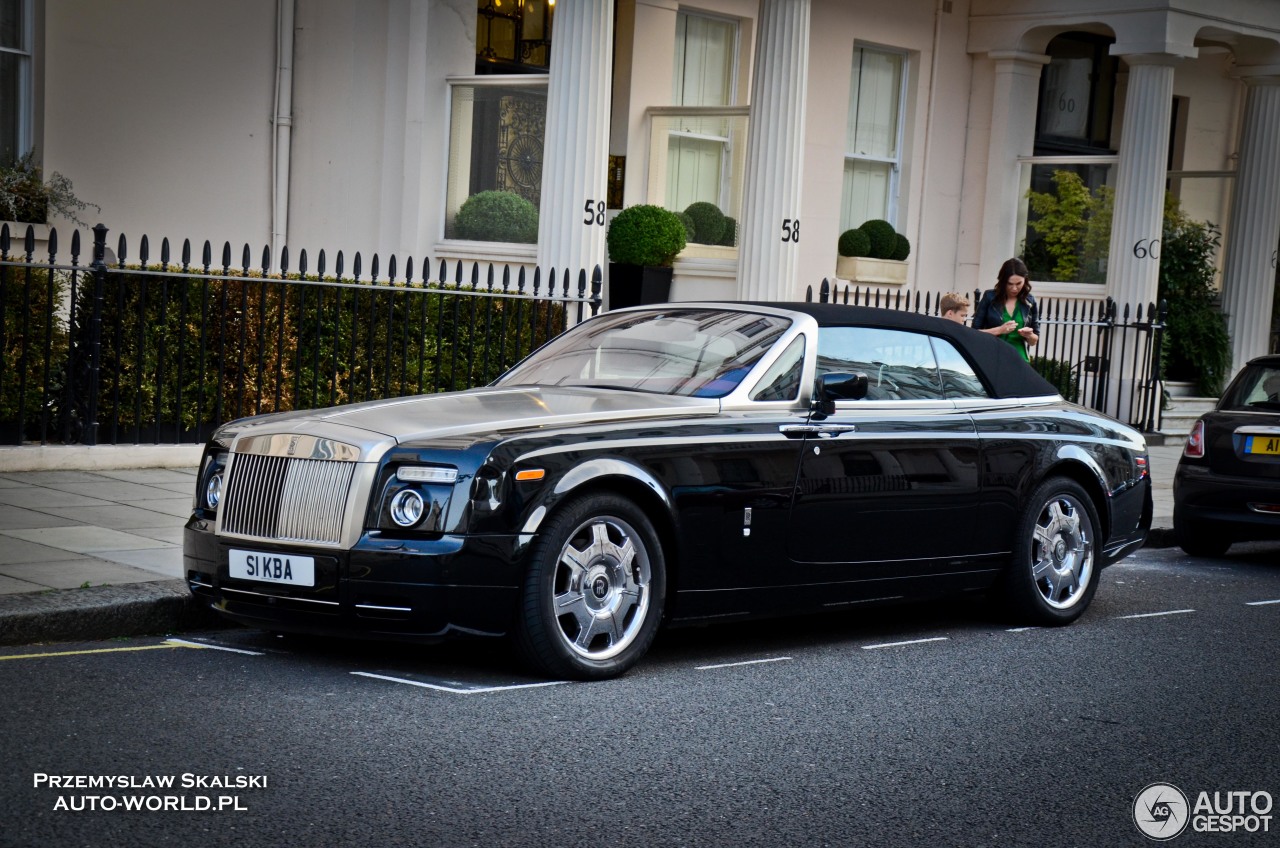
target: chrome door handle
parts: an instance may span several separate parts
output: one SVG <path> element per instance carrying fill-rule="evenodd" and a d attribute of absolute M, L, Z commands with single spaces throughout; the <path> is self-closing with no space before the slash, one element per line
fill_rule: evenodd
<path fill-rule="evenodd" d="M 848 424 L 803 424 L 801 425 L 781 425 L 778 430 L 784 435 L 790 438 L 797 438 L 809 436 L 816 436 L 820 438 L 831 438 L 847 432 L 855 432 L 857 429 L 856 425 Z"/>

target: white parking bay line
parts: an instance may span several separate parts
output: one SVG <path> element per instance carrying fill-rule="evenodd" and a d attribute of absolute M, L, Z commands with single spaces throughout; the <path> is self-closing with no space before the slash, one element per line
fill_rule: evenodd
<path fill-rule="evenodd" d="M 1280 599 L 1276 599 L 1272 600 L 1267 600 L 1250 602 L 1246 602 L 1246 605 L 1253 606 L 1271 605 L 1276 604 L 1280 604 Z"/>
<path fill-rule="evenodd" d="M 863 650 L 868 650 L 911 645 L 942 641 L 947 641 L 949 637 L 935 637 L 923 639 L 861 646 Z"/>
<path fill-rule="evenodd" d="M 709 670 L 750 665 L 787 661 L 791 660 L 791 657 L 779 657 L 772 658 L 721 664 L 702 666 L 696 667 L 696 670 Z"/>
<path fill-rule="evenodd" d="M 1160 612 L 1122 616 L 1117 619 L 1133 619 L 1157 617 L 1173 615 L 1195 613 L 1194 609 L 1182 609 L 1176 610 Z"/>
<path fill-rule="evenodd" d="M 564 684 L 569 681 L 555 681 L 536 683 L 486 687 L 464 688 L 447 686 L 377 674 L 355 671 L 350 674 L 366 677 L 457 694 L 464 695 L 521 689 L 545 687 Z"/>
<path fill-rule="evenodd" d="M 265 654 L 261 652 L 239 649 L 204 643 L 190 641 L 174 638 L 168 638 L 166 643 L 201 649 L 207 649 L 216 650 L 254 656 L 264 656 Z"/>

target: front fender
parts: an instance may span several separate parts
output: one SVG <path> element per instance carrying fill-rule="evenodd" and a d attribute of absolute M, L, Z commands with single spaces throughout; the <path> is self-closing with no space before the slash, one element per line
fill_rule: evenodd
<path fill-rule="evenodd" d="M 622 478 L 640 485 L 657 497 L 669 512 L 673 510 L 671 494 L 650 471 L 639 465 L 623 459 L 611 457 L 597 457 L 575 466 L 559 478 L 546 497 L 529 515 L 520 533 L 535 533 L 551 508 L 584 486 L 600 480 Z"/>

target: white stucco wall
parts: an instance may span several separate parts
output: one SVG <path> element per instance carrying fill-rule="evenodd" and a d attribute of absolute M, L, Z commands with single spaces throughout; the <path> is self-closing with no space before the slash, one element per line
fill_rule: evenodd
<path fill-rule="evenodd" d="M 99 220 L 130 237 L 131 256 L 144 231 L 158 247 L 160 238 L 223 241 L 252 244 L 255 263 L 270 238 L 276 3 L 265 0 L 122 0 L 108 4 L 84 0 L 48 0 L 44 8 L 42 152 L 46 168 L 72 178 L 78 196 L 103 205 Z M 343 251 L 371 253 L 437 257 L 443 222 L 449 111 L 448 76 L 474 73 L 475 5 L 467 0 L 296 0 L 289 242 L 292 251 Z M 898 226 L 912 242 L 910 287 L 934 291 L 985 287 L 994 271 L 980 265 L 994 73 L 985 51 L 1025 49 L 1063 17 L 1063 0 L 953 0 L 947 13 L 941 0 L 812 0 L 799 288 L 834 275 L 852 52 L 856 42 L 907 50 L 911 64 Z M 686 7 L 741 20 L 738 102 L 747 102 L 758 0 L 620 0 L 610 150 L 627 156 L 625 204 L 647 202 L 649 130 L 646 107 L 669 104 L 676 10 Z M 1242 102 L 1240 84 L 1230 78 L 1231 55 L 1218 48 L 1179 65 L 1174 93 L 1186 102 L 1179 166 L 1187 170 L 1232 170 Z M 1230 180 L 1188 179 L 1179 187 L 1188 214 L 1229 227 Z M 1280 2 L 1184 0 L 1178 4 L 1203 17 L 1253 16 L 1259 39 L 1280 27 Z M 676 290 L 678 296 L 735 296 L 729 263 L 684 263 Z M 1070 17 L 1096 29 L 1117 4 L 1106 0 L 1070 4 Z"/>
<path fill-rule="evenodd" d="M 270 237 L 270 163 L 274 57 L 275 5 L 259 0 L 223 0 L 215 4 L 193 0 L 132 0 L 108 4 L 86 0 L 60 0 L 46 4 L 43 156 L 46 169 L 69 177 L 79 198 L 102 206 L 88 221 L 106 223 L 112 247 L 121 231 L 128 234 L 133 257 L 142 234 L 148 233 L 157 259 L 161 237 L 171 238 L 175 259 L 183 238 L 215 240 L 215 261 L 223 239 L 233 242 L 237 262 L 242 242 L 250 242 L 258 255 Z"/>
<path fill-rule="evenodd" d="M 971 61 L 964 48 L 967 35 L 966 2 L 955 2 L 948 14 L 936 0 L 905 0 L 891 5 L 814 0 L 811 32 L 804 193 L 805 242 L 800 265 L 801 286 L 835 276 L 848 104 L 854 45 L 876 46 L 909 51 L 909 72 L 897 227 L 912 242 L 909 283 L 928 280 L 934 287 L 951 288 L 956 263 Z"/>

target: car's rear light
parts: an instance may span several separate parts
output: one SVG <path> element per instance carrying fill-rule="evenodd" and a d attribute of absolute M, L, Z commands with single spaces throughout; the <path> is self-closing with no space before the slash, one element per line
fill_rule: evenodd
<path fill-rule="evenodd" d="M 1147 455 L 1139 455 L 1135 457 L 1135 465 L 1138 471 L 1139 479 L 1149 477 L 1150 472 L 1149 467 L 1149 461 Z"/>
<path fill-rule="evenodd" d="M 1204 433 L 1204 424 L 1203 420 L 1197 420 L 1193 426 L 1184 447 L 1184 456 L 1191 458 L 1203 458 L 1205 454 Z"/>
<path fill-rule="evenodd" d="M 1280 514 L 1280 504 L 1260 503 L 1249 503 L 1248 506 L 1252 511 L 1267 514 Z"/>

